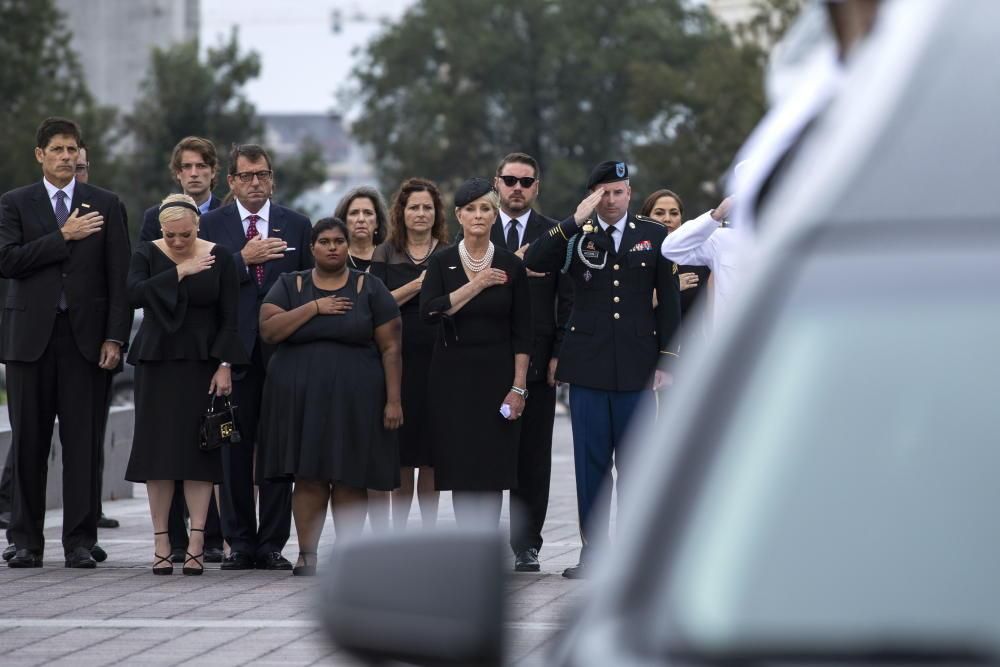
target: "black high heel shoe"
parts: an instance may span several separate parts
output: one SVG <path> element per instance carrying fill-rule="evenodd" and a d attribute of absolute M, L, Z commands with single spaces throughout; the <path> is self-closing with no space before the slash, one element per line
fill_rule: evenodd
<path fill-rule="evenodd" d="M 205 565 L 197 560 L 203 557 L 204 553 L 204 549 L 203 552 L 196 555 L 186 552 L 186 555 L 182 572 L 184 575 L 195 576 L 203 575 Z M 187 563 L 192 561 L 200 567 L 188 567 Z M 193 528 L 189 529 L 192 531 L 204 532 L 204 529 Z"/>
<path fill-rule="evenodd" d="M 153 575 L 171 575 L 173 572 L 173 565 L 169 555 L 165 557 L 154 552 L 154 557 L 158 559 L 153 565 L 152 569 Z M 160 532 L 154 532 L 154 536 L 168 534 L 168 531 L 162 531 Z M 169 567 L 157 567 L 162 563 L 167 563 Z"/>
<path fill-rule="evenodd" d="M 303 565 L 293 567 L 292 572 L 293 576 L 316 576 L 316 566 L 315 561 L 312 565 L 308 565 L 308 556 L 316 557 L 318 555 L 314 552 L 300 552 L 299 554 L 303 561 Z"/>

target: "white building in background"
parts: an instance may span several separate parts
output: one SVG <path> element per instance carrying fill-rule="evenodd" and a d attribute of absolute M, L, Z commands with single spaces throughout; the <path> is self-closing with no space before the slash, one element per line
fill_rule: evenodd
<path fill-rule="evenodd" d="M 200 0 L 56 0 L 58 8 L 66 16 L 66 25 L 72 34 L 72 45 L 82 65 L 88 87 L 98 104 L 111 107 L 126 113 L 133 108 L 139 93 L 139 85 L 147 75 L 151 53 L 154 47 L 167 47 L 185 41 L 199 39 Z"/>
<path fill-rule="evenodd" d="M 752 19 L 758 11 L 760 4 L 760 0 L 707 0 L 706 4 L 712 13 L 723 23 L 731 29 Z"/>

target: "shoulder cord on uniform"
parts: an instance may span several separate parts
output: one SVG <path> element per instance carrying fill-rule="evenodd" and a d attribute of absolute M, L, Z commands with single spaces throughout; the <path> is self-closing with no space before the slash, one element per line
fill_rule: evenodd
<path fill-rule="evenodd" d="M 581 234 L 580 240 L 576 243 L 576 251 L 579 258 L 584 265 L 591 269 L 599 270 L 604 269 L 607 263 L 609 252 L 605 252 L 604 259 L 600 265 L 594 263 L 588 260 L 585 256 L 582 249 L 583 247 L 584 238 Z"/>
<path fill-rule="evenodd" d="M 577 233 L 572 236 L 568 241 L 566 255 L 563 267 L 562 266 L 561 273 L 565 275 L 568 271 L 572 261 L 573 250 L 573 246 L 574 240 L 581 234 Z"/>

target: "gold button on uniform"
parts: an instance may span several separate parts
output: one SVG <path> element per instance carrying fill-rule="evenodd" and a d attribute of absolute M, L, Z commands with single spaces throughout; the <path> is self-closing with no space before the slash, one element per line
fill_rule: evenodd
<path fill-rule="evenodd" d="M 571 331 L 575 331 L 575 326 L 572 326 L 571 329 Z"/>
<path fill-rule="evenodd" d="M 618 280 L 614 280 L 613 283 L 614 286 L 617 287 L 619 286 L 619 282 Z"/>
<path fill-rule="evenodd" d="M 621 300 L 620 299 L 618 296 L 615 296 L 613 299 L 614 302 L 617 303 Z"/>
<path fill-rule="evenodd" d="M 614 313 L 613 317 L 614 317 L 615 320 L 620 319 L 620 314 L 618 313 Z"/>
<path fill-rule="evenodd" d="M 617 264 L 613 265 L 613 269 L 617 271 L 618 269 L 619 271 L 619 266 L 620 265 Z"/>
<path fill-rule="evenodd" d="M 641 266 L 644 267 L 646 266 L 646 263 L 645 262 L 641 262 Z"/>

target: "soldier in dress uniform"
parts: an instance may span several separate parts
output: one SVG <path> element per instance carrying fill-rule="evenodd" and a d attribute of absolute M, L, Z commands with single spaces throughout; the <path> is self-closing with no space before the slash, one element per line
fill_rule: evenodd
<path fill-rule="evenodd" d="M 558 360 L 556 379 L 569 384 L 579 519 L 583 544 L 579 564 L 562 573 L 567 578 L 580 578 L 586 575 L 587 560 L 596 542 L 607 540 L 610 495 L 600 496 L 602 488 L 609 478 L 615 454 L 644 392 L 664 386 L 669 380 L 667 373 L 657 368 L 662 360 L 676 358 L 676 343 L 671 340 L 680 322 L 680 299 L 675 265 L 658 253 L 667 232 L 664 227 L 627 213 L 631 194 L 627 165 L 619 160 L 599 163 L 586 183 L 590 193 L 572 215 L 530 245 L 525 257 L 526 268 L 538 272 L 562 271 L 571 278 L 576 297 Z M 658 306 L 652 306 L 655 292 Z"/>

